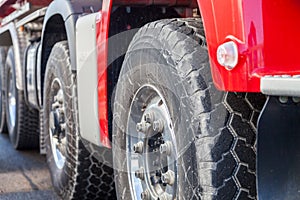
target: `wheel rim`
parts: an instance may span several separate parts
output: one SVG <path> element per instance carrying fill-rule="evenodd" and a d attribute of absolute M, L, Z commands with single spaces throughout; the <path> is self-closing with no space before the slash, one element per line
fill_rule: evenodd
<path fill-rule="evenodd" d="M 13 130 L 15 126 L 16 120 L 16 90 L 14 81 L 12 75 L 11 71 L 10 70 L 9 77 L 8 95 L 8 100 L 9 120 L 8 120 L 10 125 L 10 129 Z"/>
<path fill-rule="evenodd" d="M 154 86 L 146 85 L 138 90 L 135 95 L 134 100 L 131 105 L 129 113 L 129 117 L 127 123 L 127 135 L 126 139 L 127 149 L 127 155 L 129 176 L 128 177 L 132 195 L 135 199 L 152 200 L 150 199 L 170 200 L 176 198 L 177 182 L 177 163 L 176 159 L 177 153 L 176 141 L 168 108 L 165 100 L 159 91 Z"/>
<path fill-rule="evenodd" d="M 65 163 L 66 157 L 66 148 L 67 140 L 65 132 L 66 125 L 65 122 L 65 117 L 64 98 L 63 91 L 61 86 L 61 82 L 57 79 L 56 79 L 52 82 L 51 89 L 50 105 L 49 120 L 49 132 L 51 148 L 52 154 L 57 168 L 62 169 Z"/>

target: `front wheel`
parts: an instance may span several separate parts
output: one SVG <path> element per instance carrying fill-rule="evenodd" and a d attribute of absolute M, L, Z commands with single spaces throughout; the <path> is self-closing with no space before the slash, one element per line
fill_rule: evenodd
<path fill-rule="evenodd" d="M 119 199 L 168 199 L 256 199 L 256 176 L 255 165 L 256 151 L 255 147 L 256 135 L 255 122 L 266 97 L 259 94 L 249 94 L 229 93 L 218 91 L 214 86 L 211 75 L 208 56 L 202 23 L 200 19 L 175 19 L 171 20 L 163 20 L 151 23 L 141 28 L 134 38 L 128 49 L 120 74 L 117 86 L 113 112 L 113 154 L 116 186 Z"/>

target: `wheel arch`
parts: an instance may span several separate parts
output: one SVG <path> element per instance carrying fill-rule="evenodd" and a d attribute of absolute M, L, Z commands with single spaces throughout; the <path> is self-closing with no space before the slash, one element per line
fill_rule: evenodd
<path fill-rule="evenodd" d="M 108 121 L 108 133 L 110 141 L 112 140 L 112 111 L 113 101 L 115 93 L 115 89 L 125 56 L 128 47 L 136 32 L 142 27 L 148 23 L 165 18 L 188 17 L 192 17 L 192 8 L 197 8 L 196 1 L 191 0 L 186 2 L 180 1 L 174 4 L 170 1 L 152 3 L 141 1 L 137 3 L 131 3 L 129 7 L 122 1 L 113 1 L 110 16 L 110 22 L 108 26 L 109 33 L 108 31 L 107 50 L 107 99 Z M 150 13 L 155 13 L 155 15 L 146 16 Z M 98 94 L 99 98 L 102 94 Z M 102 105 L 99 102 L 98 105 Z"/>
<path fill-rule="evenodd" d="M 50 53 L 53 47 L 56 43 L 60 41 L 67 40 L 68 42 L 71 63 L 73 72 L 77 69 L 76 64 L 76 37 L 75 32 L 76 22 L 79 16 L 83 13 L 90 11 L 88 9 L 95 10 L 99 10 L 102 6 L 100 2 L 93 0 L 80 0 L 76 1 L 56 0 L 51 3 L 48 8 L 44 20 L 44 24 L 42 32 L 41 49 L 41 56 L 40 54 L 41 61 L 38 66 L 40 73 L 41 88 L 43 88 L 44 76 L 48 59 L 49 59 Z"/>
<path fill-rule="evenodd" d="M 44 78 L 47 62 L 49 58 L 52 49 L 56 43 L 60 41 L 67 40 L 67 31 L 66 29 L 64 20 L 62 15 L 56 13 L 52 15 L 48 18 L 46 23 L 43 29 L 41 44 L 41 54 L 40 56 L 41 60 L 38 66 L 38 85 L 41 85 L 40 89 L 39 94 L 43 94 Z M 42 100 L 42 96 L 39 96 L 41 104 L 43 104 Z"/>

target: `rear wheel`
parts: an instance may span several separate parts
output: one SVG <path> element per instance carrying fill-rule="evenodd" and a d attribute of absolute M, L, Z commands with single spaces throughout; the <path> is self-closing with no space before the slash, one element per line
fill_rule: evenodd
<path fill-rule="evenodd" d="M 7 124 L 10 140 L 16 149 L 33 149 L 39 147 L 39 114 L 37 110 L 29 108 L 26 103 L 24 97 L 23 91 L 17 89 L 16 84 L 16 73 L 13 48 L 11 47 L 8 52 L 6 63 L 6 96 L 5 94 L 6 102 L 6 114 Z"/>
<path fill-rule="evenodd" d="M 256 178 L 255 163 L 256 155 L 255 142 L 256 120 L 265 100 L 265 96 L 258 94 L 244 94 L 220 92 L 214 87 L 211 75 L 203 28 L 200 19 L 176 19 L 172 20 L 163 20 L 151 23 L 140 29 L 130 45 L 124 61 L 117 87 L 114 105 L 113 140 L 115 178 L 118 197 L 122 199 L 247 199 L 256 198 Z"/>
<path fill-rule="evenodd" d="M 101 198 L 108 199 L 114 199 L 114 185 L 112 176 L 113 170 L 109 167 L 105 165 L 105 161 L 99 162 L 90 154 L 84 146 L 80 138 L 78 130 L 77 116 L 76 77 L 72 72 L 67 41 L 63 41 L 56 44 L 53 48 L 48 61 L 45 77 L 44 102 L 43 108 L 44 112 L 43 118 L 44 124 L 46 150 L 47 160 L 51 175 L 54 188 L 62 199 L 97 199 Z M 107 149 L 103 149 L 100 155 L 104 155 Z"/>

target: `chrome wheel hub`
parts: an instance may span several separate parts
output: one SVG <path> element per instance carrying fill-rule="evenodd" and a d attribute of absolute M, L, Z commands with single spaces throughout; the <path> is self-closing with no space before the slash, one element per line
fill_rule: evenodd
<path fill-rule="evenodd" d="M 176 141 L 171 118 L 165 100 L 158 90 L 154 87 L 149 85 L 145 85 L 138 90 L 131 105 L 127 125 L 127 136 L 126 140 L 127 144 L 127 155 L 129 175 L 129 182 L 131 186 L 131 194 L 135 199 L 150 200 L 154 199 L 167 200 L 176 199 L 177 183 L 177 163 L 176 159 L 177 153 Z"/>
<path fill-rule="evenodd" d="M 51 98 L 51 100 L 52 104 L 50 105 L 49 120 L 49 133 L 52 153 L 54 158 L 55 163 L 57 167 L 57 168 L 62 169 L 65 163 L 66 155 L 66 150 L 67 140 L 65 132 L 66 127 L 65 118 L 64 97 L 63 92 L 60 81 L 57 79 L 55 79 L 52 84 L 51 87 L 51 94 L 53 94 Z"/>

